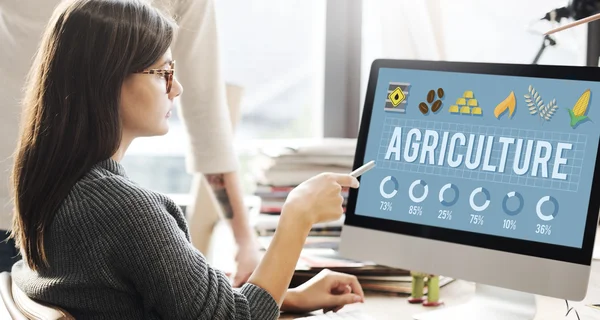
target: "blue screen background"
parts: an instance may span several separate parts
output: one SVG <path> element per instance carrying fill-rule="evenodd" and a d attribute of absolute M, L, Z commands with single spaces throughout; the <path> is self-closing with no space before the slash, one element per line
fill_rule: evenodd
<path fill-rule="evenodd" d="M 587 214 L 600 130 L 600 112 L 594 96 L 600 92 L 600 84 L 596 82 L 417 70 L 381 68 L 377 82 L 364 161 L 376 160 L 376 167 L 361 177 L 355 214 L 378 218 L 541 242 L 572 247 L 581 248 Z M 465 169 L 464 163 L 455 168 L 437 165 L 440 147 L 435 150 L 435 164 L 419 163 L 420 155 L 414 163 L 406 162 L 403 157 L 408 130 L 413 128 L 436 130 L 439 134 L 439 144 L 442 140 L 442 132 L 464 133 L 467 139 L 465 146 L 456 146 L 457 154 L 465 154 L 470 134 L 494 136 L 496 140 L 491 156 L 491 164 L 497 165 L 502 149 L 496 139 L 503 137 L 543 140 L 551 143 L 554 152 L 547 172 L 552 173 L 555 148 L 558 142 L 572 143 L 573 148 L 562 153 L 567 163 L 560 166 L 560 172 L 567 174 L 566 180 L 530 176 L 531 165 L 527 174 L 517 175 L 511 169 L 516 147 L 512 145 L 508 154 L 506 168 L 503 173 L 481 171 L 481 164 L 474 170 Z M 543 99 L 544 105 L 555 99 L 558 109 L 549 121 L 543 121 L 538 114 L 530 115 L 524 95 L 528 94 L 531 85 Z M 591 89 L 591 97 L 586 114 L 590 120 L 580 123 L 576 128 L 571 127 L 568 109 L 572 109 L 579 98 L 586 89 Z M 391 82 L 408 84 L 406 101 L 401 105 L 405 113 L 385 110 Z M 482 111 L 482 115 L 452 114 L 448 109 L 470 90 Z M 428 91 L 444 88 L 443 105 L 438 112 L 423 114 L 419 109 L 418 104 L 426 101 Z M 501 203 L 509 192 L 519 193 L 523 200 L 522 211 L 515 215 L 506 214 Z M 484 211 L 474 211 L 469 200 L 471 192 L 480 187 L 489 193 L 489 205 Z M 396 126 L 402 128 L 401 155 L 397 162 L 394 156 L 386 160 L 386 153 Z M 516 109 L 511 118 L 506 110 L 498 119 L 494 115 L 494 108 L 512 92 L 516 97 Z M 415 186 L 413 194 L 417 197 L 423 196 L 427 184 L 428 196 L 421 202 L 413 202 L 408 195 L 409 186 L 417 180 L 423 180 L 422 184 Z M 445 201 L 456 199 L 455 204 L 443 205 L 439 198 L 439 190 L 450 182 L 458 191 L 458 198 L 453 197 L 455 190 L 449 189 L 442 195 Z M 543 220 L 536 212 L 537 203 L 547 195 L 557 202 L 547 201 L 541 205 L 541 211 L 549 219 Z M 505 204 L 512 211 L 520 204 L 518 197 L 511 197 Z M 477 193 L 472 200 L 478 205 L 485 204 L 486 193 Z M 382 197 L 380 186 L 388 195 L 397 188 L 396 194 L 389 198 Z M 389 176 L 394 179 L 382 184 L 383 179 Z"/>

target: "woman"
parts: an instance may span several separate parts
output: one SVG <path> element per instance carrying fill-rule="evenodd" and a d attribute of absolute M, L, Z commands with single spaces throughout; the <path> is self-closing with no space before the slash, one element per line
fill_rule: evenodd
<path fill-rule="evenodd" d="M 287 290 L 305 238 L 314 223 L 336 219 L 342 214 L 341 187 L 358 187 L 358 181 L 349 175 L 321 174 L 304 182 L 290 193 L 283 210 L 277 231 L 260 265 L 241 289 L 234 291 L 223 273 L 211 268 L 203 257 L 190 243 L 188 229 L 182 213 L 171 199 L 140 187 L 128 179 L 120 161 L 132 140 L 138 137 L 166 134 L 174 99 L 182 93 L 182 86 L 175 78 L 170 46 L 175 30 L 173 22 L 140 0 L 71 0 L 57 8 L 46 30 L 29 78 L 24 104 L 24 120 L 14 165 L 13 182 L 16 212 L 12 232 L 24 258 L 12 268 L 14 282 L 31 298 L 64 308 L 79 319 L 276 319 L 280 309 L 293 311 L 336 310 L 348 303 L 363 301 L 364 295 L 355 277 L 326 271 L 298 288 Z"/>

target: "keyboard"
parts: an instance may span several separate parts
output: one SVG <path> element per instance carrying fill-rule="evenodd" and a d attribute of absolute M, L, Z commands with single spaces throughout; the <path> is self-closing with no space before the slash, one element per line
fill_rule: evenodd
<path fill-rule="evenodd" d="M 314 316 L 299 318 L 295 319 L 314 320 L 337 320 L 335 319 L 344 320 L 375 320 L 375 318 L 371 316 L 364 312 L 358 311 L 349 311 L 347 312 L 341 311 L 337 313 L 330 312 L 323 314 Z"/>

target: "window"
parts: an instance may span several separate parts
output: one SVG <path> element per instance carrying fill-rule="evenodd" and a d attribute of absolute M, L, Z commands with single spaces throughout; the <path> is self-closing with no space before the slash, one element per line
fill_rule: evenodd
<path fill-rule="evenodd" d="M 503 1 L 501 5 L 491 5 L 485 2 L 473 0 L 462 0 L 459 4 L 442 1 L 439 14 L 443 24 L 443 39 L 445 51 L 445 59 L 459 61 L 501 62 L 531 64 L 541 46 L 543 39 L 542 32 L 552 29 L 552 23 L 538 20 L 548 12 L 556 8 L 566 6 L 569 1 L 561 0 L 535 0 L 525 1 L 511 0 Z M 539 61 L 540 64 L 580 65 L 585 65 L 586 39 L 586 27 L 563 31 L 552 36 L 558 41 L 556 46 L 546 48 Z"/>
<path fill-rule="evenodd" d="M 246 167 L 247 153 L 243 146 L 251 139 L 298 138 L 318 137 L 322 134 L 324 58 L 325 52 L 325 1 L 315 0 L 251 0 L 247 1 L 215 0 L 219 27 L 221 62 L 225 82 L 243 87 L 244 93 L 241 104 L 241 119 L 235 134 L 240 153 L 242 169 Z M 141 138 L 134 141 L 123 161 L 129 176 L 141 185 L 160 192 L 173 194 L 190 192 L 191 176 L 185 172 L 186 133 L 176 112 L 170 120 L 170 133 L 161 137 Z"/>
<path fill-rule="evenodd" d="M 325 45 L 325 1 L 315 0 L 255 0 L 249 1 L 221 0 L 216 2 L 217 6 L 224 77 L 227 82 L 242 86 L 245 91 L 242 103 L 242 117 L 237 137 L 241 140 L 260 138 L 301 138 L 319 136 L 322 124 L 314 119 L 319 118 L 322 112 L 323 99 L 322 95 Z"/>
<path fill-rule="evenodd" d="M 542 33 L 552 28 L 551 22 L 539 20 L 549 11 L 567 5 L 569 1 L 561 0 L 534 0 L 528 1 L 508 0 L 491 4 L 487 1 L 470 0 L 452 1 L 431 0 L 421 1 L 399 0 L 379 0 L 375 1 L 363 1 L 363 10 L 362 77 L 361 81 L 363 101 L 371 63 L 375 58 L 386 58 L 514 63 L 531 64 L 542 44 L 543 38 Z M 546 48 L 539 60 L 539 64 L 585 65 L 587 28 L 578 27 L 554 35 L 557 42 L 556 46 Z"/>

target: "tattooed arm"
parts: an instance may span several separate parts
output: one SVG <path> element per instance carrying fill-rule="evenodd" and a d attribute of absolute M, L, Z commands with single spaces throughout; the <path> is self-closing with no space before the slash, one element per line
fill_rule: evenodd
<path fill-rule="evenodd" d="M 246 282 L 259 263 L 259 246 L 254 232 L 250 226 L 247 211 L 244 203 L 242 190 L 237 171 L 228 173 L 206 174 L 205 176 L 212 188 L 221 206 L 224 216 L 229 222 L 233 232 L 238 248 L 238 252 L 236 256 L 237 271 L 234 277 L 233 285 L 237 287 Z"/>
<path fill-rule="evenodd" d="M 226 188 L 225 181 L 225 176 L 230 173 L 225 174 L 221 173 L 216 174 L 210 174 L 204 175 L 212 188 L 219 203 L 223 211 L 224 216 L 228 219 L 232 219 L 234 215 L 233 208 L 228 192 L 233 193 Z M 235 195 L 232 196 L 235 197 Z"/>

